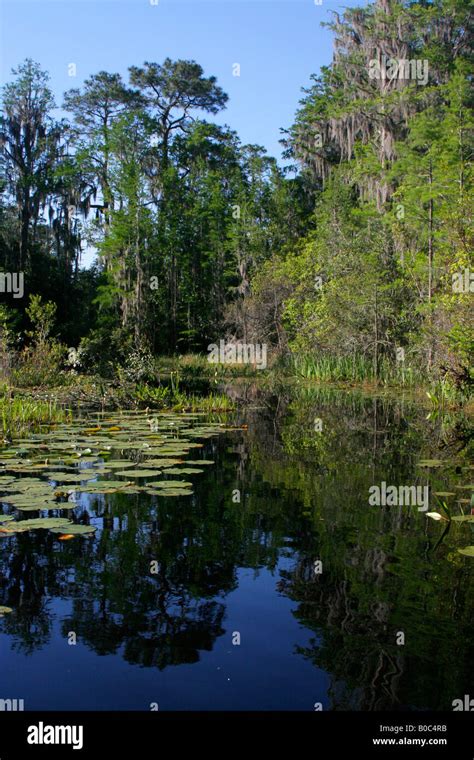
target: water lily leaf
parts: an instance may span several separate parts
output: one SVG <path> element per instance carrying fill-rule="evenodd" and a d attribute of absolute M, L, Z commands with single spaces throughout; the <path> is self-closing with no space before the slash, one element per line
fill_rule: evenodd
<path fill-rule="evenodd" d="M 135 449 L 143 449 L 143 443 L 135 442 L 131 440 L 119 440 L 118 436 L 114 438 L 114 449 L 122 450 Z"/>
<path fill-rule="evenodd" d="M 139 478 L 152 477 L 156 475 L 157 473 L 156 469 L 136 469 L 134 470 L 130 469 L 125 471 L 118 471 L 114 474 L 121 476 Z"/>
<path fill-rule="evenodd" d="M 55 504 L 56 502 L 52 497 L 51 492 L 47 495 L 37 497 L 26 499 L 28 498 L 19 498 L 9 502 L 7 502 L 16 508 L 23 507 L 21 506 L 27 507 L 32 506 L 36 504 L 43 503 L 47 504 L 48 503 Z"/>
<path fill-rule="evenodd" d="M 7 468 L 9 472 L 12 472 L 18 474 L 27 474 L 35 471 L 39 471 L 37 467 L 29 466 L 25 466 L 21 465 L 23 466 L 15 466 L 9 467 Z M 49 465 L 44 468 L 40 468 L 43 469 L 48 469 Z"/>
<path fill-rule="evenodd" d="M 130 467 L 136 467 L 136 463 L 132 462 L 129 460 L 112 460 L 106 462 L 105 465 L 108 469 L 122 469 Z"/>
<path fill-rule="evenodd" d="M 155 487 L 160 488 L 172 489 L 175 488 L 190 488 L 193 484 L 190 482 L 174 480 L 165 480 L 161 481 L 155 481 Z"/>
<path fill-rule="evenodd" d="M 195 468 L 188 468 L 170 468 L 163 470 L 163 474 L 167 474 L 178 475 L 182 474 L 189 475 L 203 473 L 204 471 L 203 469 Z"/>
<path fill-rule="evenodd" d="M 66 525 L 72 524 L 71 521 L 66 518 L 38 518 L 34 519 L 30 519 L 12 522 L 6 524 L 0 529 L 3 535 L 8 534 L 19 533 L 37 529 L 45 529 L 55 527 L 62 527 Z"/>
<path fill-rule="evenodd" d="M 174 465 L 183 463 L 184 460 L 180 459 L 166 458 L 162 458 L 158 459 L 148 459 L 142 464 L 138 467 L 155 467 L 159 469 L 163 467 L 169 467 Z"/>
<path fill-rule="evenodd" d="M 83 480 L 90 480 L 95 477 L 96 477 L 97 473 L 84 471 L 76 471 L 76 473 L 67 473 L 55 472 L 45 473 L 48 479 L 59 483 L 64 482 L 64 483 L 71 482 L 79 482 Z"/>
<path fill-rule="evenodd" d="M 33 472 L 46 469 L 49 469 L 50 465 L 43 463 L 41 464 L 30 464 L 14 465 L 7 468 L 9 472 L 18 473 L 20 474 L 25 473 L 27 474 Z"/>
<path fill-rule="evenodd" d="M 34 487 L 38 485 L 44 486 L 47 485 L 45 481 L 39 478 L 34 478 L 27 477 L 23 478 L 16 478 L 15 481 L 16 486 L 30 487 Z"/>
<path fill-rule="evenodd" d="M 32 519 L 20 521 L 15 524 L 22 527 L 22 529 L 44 529 L 54 527 L 58 527 L 63 525 L 67 525 L 71 522 L 66 518 L 38 518 L 36 519 Z"/>
<path fill-rule="evenodd" d="M 36 502 L 43 501 L 47 502 L 49 501 L 53 501 L 55 497 L 53 492 L 51 489 L 48 491 L 42 491 L 37 494 L 33 494 L 29 495 L 27 491 L 19 493 L 10 494 L 0 497 L 0 501 L 7 504 L 15 505 L 18 503 L 22 503 L 26 505 Z"/>
<path fill-rule="evenodd" d="M 205 465 L 213 465 L 216 463 L 212 460 L 209 460 L 201 459 L 199 460 L 187 460 L 186 464 L 195 465 L 200 465 L 198 466 Z"/>
<path fill-rule="evenodd" d="M 0 523 L 3 523 L 8 522 L 13 520 L 15 518 L 11 515 L 0 515 Z"/>
<path fill-rule="evenodd" d="M 471 545 L 458 550 L 459 553 L 465 556 L 472 557 L 474 557 L 474 545 Z"/>
<path fill-rule="evenodd" d="M 443 465 L 444 464 L 442 460 L 438 459 L 424 459 L 426 460 L 421 460 L 418 462 L 418 466 L 423 467 L 439 467 Z"/>
<path fill-rule="evenodd" d="M 77 504 L 74 502 L 52 502 L 52 503 L 32 505 L 15 505 L 15 507 L 18 511 L 25 512 L 41 511 L 62 510 L 71 510 L 76 508 Z"/>
<path fill-rule="evenodd" d="M 0 617 L 4 615 L 5 614 L 13 612 L 12 608 L 5 606 L 1 606 L 0 604 Z"/>
<path fill-rule="evenodd" d="M 109 480 L 104 480 L 88 484 L 84 486 L 80 486 L 77 490 L 83 492 L 98 491 L 102 491 L 110 489 L 115 489 L 119 490 L 129 488 L 127 487 L 134 484 L 130 481 Z"/>
<path fill-rule="evenodd" d="M 59 527 L 54 527 L 50 528 L 50 532 L 54 533 L 72 535 L 88 535 L 92 534 L 96 531 L 96 527 L 91 525 L 69 524 L 66 529 L 62 529 Z"/>
<path fill-rule="evenodd" d="M 185 489 L 171 488 L 169 489 L 162 488 L 158 489 L 147 489 L 146 492 L 147 494 L 159 496 L 170 496 L 174 497 L 181 496 L 187 496 L 192 495 L 193 491 Z"/>

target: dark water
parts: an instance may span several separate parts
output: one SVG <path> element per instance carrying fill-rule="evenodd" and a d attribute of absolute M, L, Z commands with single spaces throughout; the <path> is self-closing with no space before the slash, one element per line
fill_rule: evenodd
<path fill-rule="evenodd" d="M 99 529 L 93 538 L 60 543 L 46 531 L 21 534 L 0 543 L 0 603 L 12 606 L 16 613 L 0 620 L 0 698 L 25 699 L 25 709 L 147 710 L 156 702 L 160 710 L 264 709 L 313 710 L 318 702 L 326 710 L 451 709 L 452 701 L 473 691 L 473 558 L 462 556 L 457 549 L 473 543 L 472 524 L 450 524 L 432 521 L 414 506 L 368 506 L 369 487 L 376 483 L 430 485 L 430 509 L 439 509 L 433 491 L 450 491 L 453 515 L 469 510 L 470 489 L 458 488 L 473 482 L 468 466 L 467 423 L 462 418 L 442 416 L 426 421 L 426 411 L 406 402 L 365 399 L 355 394 L 307 392 L 265 395 L 249 392 L 241 419 L 249 428 L 208 440 L 202 454 L 217 463 L 195 478 L 193 497 L 159 498 L 143 495 L 82 495 L 78 510 L 88 509 Z M 417 467 L 423 458 L 442 458 L 443 466 L 431 469 Z M 68 644 L 68 632 L 76 632 L 77 645 Z M 149 573 L 152 560 L 157 560 L 157 574 Z"/>

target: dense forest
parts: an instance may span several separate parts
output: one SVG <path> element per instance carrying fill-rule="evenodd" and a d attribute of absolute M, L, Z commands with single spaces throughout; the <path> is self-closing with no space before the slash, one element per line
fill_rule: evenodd
<path fill-rule="evenodd" d="M 329 23 L 334 39 L 334 58 L 305 88 L 292 126 L 282 130 L 283 168 L 258 145 L 243 145 L 234 130 L 214 124 L 212 117 L 226 107 L 227 95 L 197 61 L 168 59 L 131 66 L 127 82 L 115 72 L 99 71 L 55 104 L 46 71 L 31 59 L 18 65 L 4 89 L 1 128 L 0 264 L 3 288 L 0 316 L 2 371 L 22 386 L 57 381 L 71 370 L 111 378 L 120 368 L 136 379 L 153 377 L 153 363 L 158 356 L 202 354 L 221 340 L 268 345 L 271 366 L 321 378 L 325 366 L 328 379 L 360 379 L 418 378 L 420 383 L 439 382 L 465 394 L 473 380 L 469 368 L 472 355 L 472 164 L 473 144 L 471 19 L 468 0 L 378 1 L 365 7 L 348 9 Z M 13 273 L 24 273 L 24 286 L 11 293 Z M 85 252 L 98 254 L 88 269 L 81 262 Z"/>

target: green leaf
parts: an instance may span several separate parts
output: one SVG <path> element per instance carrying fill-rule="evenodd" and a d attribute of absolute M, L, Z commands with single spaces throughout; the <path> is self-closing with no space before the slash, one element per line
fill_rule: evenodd
<path fill-rule="evenodd" d="M 122 476 L 130 478 L 144 478 L 156 476 L 158 474 L 156 469 L 134 469 L 136 470 L 116 471 L 116 476 Z"/>
<path fill-rule="evenodd" d="M 96 531 L 96 527 L 91 525 L 71 524 L 64 528 L 56 527 L 50 528 L 50 532 L 65 535 L 69 534 L 74 535 L 91 535 Z"/>
<path fill-rule="evenodd" d="M 473 557 L 474 557 L 474 545 L 471 545 L 458 550 L 458 552 L 464 556 Z"/>
<path fill-rule="evenodd" d="M 193 484 L 190 482 L 174 480 L 165 480 L 161 481 L 156 481 L 154 485 L 158 488 L 164 488 L 168 489 L 177 488 L 187 488 L 192 487 Z"/>
<path fill-rule="evenodd" d="M 474 522 L 474 515 L 459 515 L 461 516 L 456 516 L 452 517 L 452 520 L 458 522 Z"/>
<path fill-rule="evenodd" d="M 187 475 L 198 474 L 204 472 L 204 469 L 192 468 L 185 468 L 187 467 L 181 468 L 173 467 L 175 468 L 170 468 L 163 470 L 163 474 L 181 475 Z"/>

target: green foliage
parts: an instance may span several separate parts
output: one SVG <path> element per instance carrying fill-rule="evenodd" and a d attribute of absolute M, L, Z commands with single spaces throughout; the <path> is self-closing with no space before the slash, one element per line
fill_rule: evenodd
<path fill-rule="evenodd" d="M 151 353 L 145 349 L 137 349 L 130 352 L 125 358 L 123 366 L 119 368 L 118 374 L 119 378 L 129 382 L 154 382 L 156 379 L 156 372 L 154 359 Z"/>
<path fill-rule="evenodd" d="M 69 375 L 63 371 L 66 358 L 66 348 L 58 342 L 45 340 L 41 343 L 27 347 L 17 356 L 11 376 L 12 385 L 20 388 L 35 387 L 47 387 L 52 388 L 70 383 L 71 379 Z"/>
<path fill-rule="evenodd" d="M 57 308 L 56 304 L 52 302 L 43 303 L 42 299 L 40 295 L 31 295 L 29 305 L 25 311 L 33 326 L 33 330 L 27 333 L 33 340 L 36 345 L 41 346 L 45 343 L 52 330 L 54 324 Z"/>
<path fill-rule="evenodd" d="M 298 377 L 326 382 L 336 382 L 359 383 L 369 382 L 389 385 L 413 387 L 426 383 L 427 379 L 417 368 L 409 367 L 383 359 L 378 363 L 378 370 L 376 374 L 373 361 L 360 355 L 346 356 L 325 356 L 319 357 L 303 355 L 293 357 L 289 367 Z"/>
<path fill-rule="evenodd" d="M 285 156 L 296 163 L 284 170 L 258 145 L 243 145 L 234 131 L 204 119 L 223 110 L 228 96 L 196 61 L 167 59 L 130 67 L 128 84 L 119 74 L 99 71 L 65 94 L 64 106 L 70 120 L 55 121 L 47 74 L 30 59 L 17 68 L 3 91 L 1 196 L 0 201 L 0 267 L 6 271 L 25 270 L 31 302 L 18 304 L 16 326 L 2 329 L 1 351 L 9 368 L 22 330 L 34 341 L 17 366 L 17 379 L 30 384 L 60 372 L 60 349 L 50 341 L 56 313 L 58 339 L 79 349 L 75 369 L 127 383 L 155 383 L 155 356 L 197 355 L 222 338 L 267 344 L 273 358 L 295 357 L 296 372 L 322 380 L 440 385 L 442 398 L 452 393 L 467 399 L 472 387 L 472 293 L 453 290 L 453 277 L 474 267 L 472 229 L 474 124 L 469 52 L 466 44 L 469 9 L 466 0 L 437 0 L 429 5 L 396 0 L 346 10 L 328 25 L 334 35 L 335 53 L 332 62 L 313 77 L 284 141 Z M 254 372 L 251 368 L 208 366 L 200 359 L 180 360 L 183 378 L 202 375 L 212 379 Z M 374 63 L 388 58 L 423 64 L 397 76 L 372 76 Z M 99 262 L 87 272 L 79 270 L 79 256 L 85 245 L 96 247 Z"/>
<path fill-rule="evenodd" d="M 69 420 L 71 416 L 70 412 L 52 401 L 47 402 L 25 398 L 18 396 L 13 397 L 4 389 L 0 395 L 0 416 L 4 438 L 14 435 L 20 436 L 29 431 L 38 430 L 41 425 L 52 424 Z"/>

